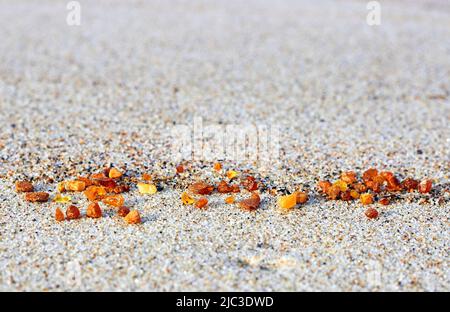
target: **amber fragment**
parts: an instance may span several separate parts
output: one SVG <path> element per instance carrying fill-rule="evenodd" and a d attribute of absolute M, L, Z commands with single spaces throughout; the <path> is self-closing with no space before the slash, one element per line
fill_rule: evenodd
<path fill-rule="evenodd" d="M 382 198 L 379 200 L 379 203 L 386 206 L 387 205 L 389 205 L 390 201 L 390 199 L 386 197 Z"/>
<path fill-rule="evenodd" d="M 64 220 L 65 219 L 64 214 L 61 210 L 60 208 L 56 208 L 55 213 L 55 220 L 59 222 Z"/>
<path fill-rule="evenodd" d="M 25 200 L 29 202 L 47 202 L 49 198 L 49 193 L 43 192 L 29 192 L 25 194 Z"/>
<path fill-rule="evenodd" d="M 372 204 L 373 202 L 373 195 L 369 193 L 364 193 L 366 194 L 361 194 L 360 196 L 360 200 L 363 205 L 365 205 Z"/>
<path fill-rule="evenodd" d="M 233 196 L 229 196 L 225 198 L 225 203 L 229 204 L 233 204 L 235 201 L 235 197 Z"/>
<path fill-rule="evenodd" d="M 222 167 L 221 163 L 218 163 L 218 162 L 213 165 L 214 170 L 219 171 L 223 168 Z"/>
<path fill-rule="evenodd" d="M 183 192 L 181 196 L 181 199 L 184 205 L 190 205 L 194 203 L 194 199 L 185 192 Z"/>
<path fill-rule="evenodd" d="M 298 191 L 297 193 L 296 191 L 296 203 L 299 204 L 303 204 L 307 202 L 308 200 L 308 195 L 307 193 Z"/>
<path fill-rule="evenodd" d="M 137 224 L 141 223 L 141 220 L 139 212 L 136 210 L 132 210 L 124 217 L 125 221 L 129 224 Z"/>
<path fill-rule="evenodd" d="M 239 203 L 240 208 L 247 211 L 253 211 L 257 209 L 259 207 L 260 203 L 260 198 L 258 194 L 256 193 L 252 193 L 252 195 L 247 199 L 241 200 Z"/>
<path fill-rule="evenodd" d="M 78 208 L 76 206 L 72 205 L 68 207 L 66 211 L 66 215 L 68 220 L 77 219 L 80 217 L 80 212 Z"/>
<path fill-rule="evenodd" d="M 364 182 L 371 181 L 378 175 L 378 170 L 372 168 L 367 170 L 363 173 L 363 180 Z"/>
<path fill-rule="evenodd" d="M 318 183 L 318 187 L 320 191 L 326 194 L 327 193 L 329 188 L 331 187 L 331 183 L 328 181 L 319 181 Z"/>
<path fill-rule="evenodd" d="M 413 191 L 417 190 L 418 186 L 419 186 L 419 182 L 418 181 L 411 178 L 406 178 L 401 184 L 402 189 L 409 192 L 413 192 Z"/>
<path fill-rule="evenodd" d="M 96 202 L 94 202 L 90 204 L 89 205 L 86 212 L 86 216 L 92 218 L 99 218 L 102 216 L 102 212 L 100 207 L 98 203 Z"/>
<path fill-rule="evenodd" d="M 107 193 L 105 188 L 101 186 L 89 186 L 84 192 L 85 195 L 89 201 L 94 201 L 101 200 L 105 197 Z"/>
<path fill-rule="evenodd" d="M 130 212 L 130 209 L 128 207 L 124 206 L 123 206 L 119 208 L 117 213 L 118 213 L 119 216 L 124 217 Z"/>
<path fill-rule="evenodd" d="M 33 192 L 34 190 L 34 188 L 31 182 L 27 181 L 19 181 L 15 183 L 16 191 L 19 192 Z"/>
<path fill-rule="evenodd" d="M 231 193 L 233 189 L 226 181 L 222 181 L 218 184 L 217 189 L 217 191 L 220 193 Z"/>
<path fill-rule="evenodd" d="M 103 198 L 102 202 L 104 203 L 104 204 L 116 207 L 120 207 L 123 206 L 124 202 L 124 197 L 121 195 L 110 195 Z"/>
<path fill-rule="evenodd" d="M 343 172 L 341 175 L 341 180 L 348 184 L 352 184 L 356 182 L 357 180 L 356 173 L 352 171 L 346 171 L 348 172 Z"/>
<path fill-rule="evenodd" d="M 208 203 L 208 200 L 205 198 L 204 197 L 200 198 L 200 199 L 196 201 L 195 206 L 200 209 L 202 209 L 206 207 Z"/>
<path fill-rule="evenodd" d="M 123 174 L 121 171 L 116 168 L 115 169 L 114 167 L 110 169 L 108 174 L 109 178 L 116 179 L 121 178 Z"/>
<path fill-rule="evenodd" d="M 283 209 L 290 209 L 296 206 L 297 202 L 297 195 L 295 192 L 289 195 L 282 196 L 278 198 L 278 205 Z"/>
<path fill-rule="evenodd" d="M 195 194 L 203 195 L 207 195 L 211 194 L 214 189 L 214 187 L 204 182 L 200 181 L 198 182 L 196 182 L 189 186 L 188 190 L 192 193 Z"/>
<path fill-rule="evenodd" d="M 179 173 L 183 173 L 185 170 L 183 165 L 178 165 L 176 168 L 176 172 Z"/>
<path fill-rule="evenodd" d="M 365 216 L 366 214 L 367 218 L 372 219 L 377 218 L 379 214 L 377 210 L 373 208 L 369 208 L 365 211 Z"/>

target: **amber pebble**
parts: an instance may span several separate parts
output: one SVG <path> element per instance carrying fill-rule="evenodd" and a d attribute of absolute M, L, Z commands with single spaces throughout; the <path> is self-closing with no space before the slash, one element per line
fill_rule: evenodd
<path fill-rule="evenodd" d="M 382 198 L 379 200 L 379 203 L 386 206 L 387 205 L 389 205 L 390 201 L 390 199 L 386 197 Z"/>
<path fill-rule="evenodd" d="M 185 170 L 183 165 L 178 165 L 176 168 L 176 172 L 179 173 L 183 173 L 184 171 Z"/>
<path fill-rule="evenodd" d="M 34 190 L 34 188 L 31 182 L 27 181 L 19 181 L 15 183 L 16 191 L 19 192 L 33 192 Z"/>
<path fill-rule="evenodd" d="M 66 211 L 66 215 L 68 220 L 77 219 L 80 217 L 80 212 L 78 208 L 76 206 L 72 205 L 68 207 Z"/>
<path fill-rule="evenodd" d="M 136 210 L 132 210 L 124 217 L 125 221 L 129 224 L 137 224 L 141 223 L 141 220 L 139 212 Z"/>
<path fill-rule="evenodd" d="M 65 219 L 64 214 L 61 210 L 60 208 L 56 208 L 55 213 L 55 220 L 59 222 L 64 220 Z"/>
<path fill-rule="evenodd" d="M 307 193 L 298 191 L 297 193 L 296 191 L 296 203 L 299 204 L 303 204 L 307 202 L 308 200 L 308 195 Z"/>
<path fill-rule="evenodd" d="M 49 198 L 49 193 L 43 192 L 29 192 L 25 194 L 25 200 L 29 202 L 47 202 Z"/>
<path fill-rule="evenodd" d="M 86 212 L 86 216 L 92 218 L 99 218 L 102 216 L 102 212 L 100 207 L 98 203 L 95 202 L 90 204 L 89 205 Z"/>
<path fill-rule="evenodd" d="M 373 208 L 369 208 L 365 211 L 365 216 L 366 214 L 367 218 L 372 219 L 377 218 L 379 214 L 377 210 Z"/>
<path fill-rule="evenodd" d="M 235 201 L 235 197 L 233 196 L 229 196 L 225 198 L 225 203 L 229 204 L 233 204 Z"/>
<path fill-rule="evenodd" d="M 329 188 L 331 187 L 331 183 L 328 181 L 320 181 L 319 180 L 318 185 L 319 190 L 326 194 L 327 193 Z"/>
<path fill-rule="evenodd" d="M 214 189 L 214 187 L 204 182 L 200 181 L 198 182 L 196 182 L 189 186 L 188 190 L 194 194 L 204 195 L 208 195 L 211 194 Z"/>
<path fill-rule="evenodd" d="M 117 179 L 121 177 L 122 177 L 123 173 L 119 170 L 118 169 L 113 167 L 113 168 L 110 169 L 108 174 L 109 178 Z"/>
<path fill-rule="evenodd" d="M 360 200 L 363 205 L 365 205 L 372 204 L 373 202 L 373 195 L 369 193 L 364 193 L 366 194 L 361 194 L 360 196 Z"/>
<path fill-rule="evenodd" d="M 343 172 L 341 175 L 341 180 L 347 183 L 348 184 L 352 184 L 356 182 L 357 180 L 356 173 L 352 171 L 346 171 L 348 172 Z"/>
<path fill-rule="evenodd" d="M 336 185 L 331 185 L 327 190 L 327 194 L 330 200 L 336 200 L 339 196 L 341 191 L 340 187 Z"/>
<path fill-rule="evenodd" d="M 367 170 L 363 173 L 363 181 L 365 182 L 370 181 L 374 180 L 372 179 L 378 175 L 378 170 L 372 168 Z"/>
<path fill-rule="evenodd" d="M 200 209 L 202 209 L 206 207 L 208 203 L 208 200 L 205 198 L 204 197 L 200 198 L 200 199 L 196 201 L 195 206 Z"/>
<path fill-rule="evenodd" d="M 104 204 L 116 207 L 120 207 L 123 206 L 124 202 L 124 199 L 122 195 L 111 195 L 104 197 L 102 201 Z"/>
<path fill-rule="evenodd" d="M 125 217 L 130 211 L 130 209 L 128 207 L 124 206 L 123 206 L 119 208 L 118 211 L 118 215 L 122 217 Z"/>
<path fill-rule="evenodd" d="M 417 190 L 419 183 L 418 181 L 411 178 L 408 178 L 403 181 L 402 180 L 401 186 L 405 191 L 412 192 L 416 190 Z"/>
<path fill-rule="evenodd" d="M 233 189 L 226 181 L 222 181 L 218 184 L 217 189 L 217 191 L 220 193 L 230 193 L 234 190 Z"/>
<path fill-rule="evenodd" d="M 347 201 L 351 200 L 352 198 L 352 197 L 349 190 L 345 190 L 347 191 L 341 192 L 340 197 L 342 200 Z"/>
<path fill-rule="evenodd" d="M 253 193 L 250 198 L 242 200 L 239 203 L 240 208 L 247 211 L 253 211 L 257 209 L 259 207 L 260 203 L 260 198 L 258 194 L 257 193 Z"/>
<path fill-rule="evenodd" d="M 290 209 L 296 206 L 297 202 L 297 195 L 295 192 L 289 195 L 282 196 L 278 198 L 278 205 L 283 209 Z"/>

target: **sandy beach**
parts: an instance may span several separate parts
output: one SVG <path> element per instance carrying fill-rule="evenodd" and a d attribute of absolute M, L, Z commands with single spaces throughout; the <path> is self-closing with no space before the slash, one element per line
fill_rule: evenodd
<path fill-rule="evenodd" d="M 366 22 L 366 1 L 291 1 L 81 1 L 81 26 L 67 26 L 65 1 L 0 1 L 0 271 L 0 291 L 449 291 L 450 201 L 450 3 L 442 1 L 381 1 L 381 25 L 369 27 Z M 199 178 L 212 179 L 211 166 L 215 159 L 198 159 L 190 164 L 183 183 L 165 184 L 157 194 L 142 197 L 134 187 L 125 197 L 127 205 L 140 211 L 144 223 L 130 226 L 105 206 L 103 219 L 83 219 L 58 223 L 54 219 L 55 203 L 30 204 L 14 191 L 14 181 L 30 178 L 37 189 L 55 194 L 56 182 L 114 165 L 135 177 L 146 172 L 165 176 L 175 173 L 170 132 L 176 125 L 191 125 L 197 117 L 206 125 L 276 125 L 280 130 L 280 155 L 273 162 L 259 164 L 243 159 L 222 162 L 226 168 L 241 171 L 248 168 L 283 192 L 299 188 L 310 191 L 310 201 L 288 213 L 279 212 L 275 197 L 263 192 L 261 208 L 250 213 L 224 203 L 222 195 L 211 195 L 208 211 L 182 205 L 180 198 L 185 183 Z M 336 179 L 343 170 L 363 171 L 371 167 L 393 171 L 403 178 L 432 179 L 435 187 L 430 195 L 409 194 L 387 206 L 373 205 L 381 213 L 376 220 L 368 220 L 364 214 L 366 208 L 357 202 L 327 201 L 314 189 L 318 179 Z M 88 203 L 82 194 L 73 194 L 73 200 L 84 212 Z"/>

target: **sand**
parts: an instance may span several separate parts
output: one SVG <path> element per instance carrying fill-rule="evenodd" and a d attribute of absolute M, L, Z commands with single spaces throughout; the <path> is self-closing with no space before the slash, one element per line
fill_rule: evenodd
<path fill-rule="evenodd" d="M 0 291 L 150 290 L 165 291 L 323 291 L 449 291 L 449 197 L 444 191 L 449 189 L 450 47 L 450 5 L 444 1 L 390 1 L 382 4 L 382 24 L 376 28 L 367 26 L 365 1 L 308 1 L 107 1 L 82 3 L 82 24 L 77 27 L 66 26 L 66 5 L 60 1 L 0 1 L 0 163 Z M 206 124 L 275 125 L 281 128 L 280 158 L 263 166 L 246 161 L 224 162 L 226 168 L 250 168 L 283 192 L 299 188 L 312 191 L 309 203 L 286 214 L 276 208 L 276 198 L 264 193 L 261 208 L 253 214 L 223 203 L 223 196 L 213 195 L 205 212 L 181 205 L 180 196 L 184 183 L 167 185 L 154 196 L 140 196 L 134 188 L 126 197 L 128 206 L 140 210 L 144 224 L 129 227 L 111 209 L 104 208 L 105 218 L 56 223 L 53 218 L 55 203 L 29 204 L 14 192 L 14 180 L 32 178 L 39 190 L 55 190 L 55 182 L 112 165 L 127 169 L 130 176 L 146 173 L 170 174 L 174 171 L 169 133 L 178 124 L 190 125 L 197 116 Z M 410 195 L 386 207 L 374 205 L 381 212 L 377 220 L 368 220 L 361 204 L 326 201 L 313 190 L 318 179 L 338 177 L 340 170 L 363 170 L 372 166 L 397 172 L 401 177 L 432 178 L 436 186 L 431 196 Z M 192 163 L 185 182 L 198 177 L 211 177 L 211 159 Z M 73 195 L 75 203 L 85 210 L 87 204 L 82 195 Z"/>

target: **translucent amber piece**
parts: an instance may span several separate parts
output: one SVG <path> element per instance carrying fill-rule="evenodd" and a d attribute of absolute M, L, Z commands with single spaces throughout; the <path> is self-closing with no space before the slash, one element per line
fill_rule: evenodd
<path fill-rule="evenodd" d="M 278 198 L 278 203 L 281 209 L 290 209 L 296 206 L 297 202 L 297 195 L 295 192 L 290 195 L 282 196 Z"/>
<path fill-rule="evenodd" d="M 360 196 L 360 200 L 363 205 L 365 205 L 372 204 L 373 202 L 373 195 L 369 193 L 364 193 L 366 194 L 361 194 Z"/>
<path fill-rule="evenodd" d="M 64 186 L 66 191 L 80 192 L 85 190 L 86 189 L 86 185 L 85 182 L 81 181 L 67 181 Z"/>
<path fill-rule="evenodd" d="M 227 175 L 227 178 L 231 180 L 232 179 L 238 176 L 238 172 L 233 170 L 229 170 L 226 175 Z"/>
<path fill-rule="evenodd" d="M 137 185 L 139 192 L 139 193 L 143 194 L 147 194 L 151 195 L 156 193 L 157 191 L 157 189 L 155 185 L 154 184 L 138 183 Z"/>
<path fill-rule="evenodd" d="M 142 222 L 140 216 L 139 212 L 136 210 L 132 210 L 124 217 L 125 221 L 129 224 L 138 224 Z"/>
<path fill-rule="evenodd" d="M 184 205 L 190 205 L 194 203 L 194 199 L 185 192 L 183 192 L 181 196 L 181 199 Z"/>
<path fill-rule="evenodd" d="M 235 198 L 234 196 L 230 196 L 225 198 L 225 203 L 229 204 L 233 204 L 235 202 Z"/>
<path fill-rule="evenodd" d="M 66 203 L 71 202 L 71 197 L 69 196 L 62 196 L 62 195 L 58 193 L 59 194 L 56 194 L 53 200 L 54 202 L 61 203 Z"/>
<path fill-rule="evenodd" d="M 222 167 L 221 163 L 217 163 L 219 162 L 215 163 L 213 167 L 215 169 L 213 170 L 219 171 L 223 168 Z"/>
<path fill-rule="evenodd" d="M 89 201 L 95 201 L 103 199 L 106 195 L 107 193 L 105 188 L 101 186 L 91 186 L 87 188 L 84 193 L 85 195 Z"/>
<path fill-rule="evenodd" d="M 203 197 L 199 199 L 195 204 L 196 207 L 200 209 L 201 209 L 205 208 L 208 203 L 208 200 L 205 198 Z"/>
<path fill-rule="evenodd" d="M 297 204 L 303 204 L 307 202 L 308 200 L 308 195 L 307 193 L 298 191 L 297 193 L 296 191 L 296 200 Z"/>
<path fill-rule="evenodd" d="M 341 180 L 347 183 L 348 184 L 352 184 L 356 182 L 357 180 L 356 173 L 352 171 L 346 171 L 348 172 L 343 172 L 341 175 Z"/>
<path fill-rule="evenodd" d="M 124 199 L 122 195 L 110 195 L 106 197 L 101 201 L 104 203 L 104 204 L 116 207 L 120 207 L 123 206 L 124 202 Z"/>
<path fill-rule="evenodd" d="M 55 220 L 59 222 L 64 220 L 65 219 L 64 214 L 61 210 L 60 208 L 56 208 L 55 213 Z"/>
<path fill-rule="evenodd" d="M 347 183 L 341 180 L 337 180 L 337 181 L 333 183 L 333 186 L 337 186 L 340 190 L 342 192 L 343 192 L 347 191 L 348 187 Z"/>
<path fill-rule="evenodd" d="M 98 203 L 96 202 L 94 202 L 89 205 L 86 212 L 86 216 L 92 218 L 99 218 L 102 216 L 102 212 L 100 207 Z"/>
<path fill-rule="evenodd" d="M 260 198 L 258 194 L 257 193 L 253 193 L 250 198 L 246 199 L 243 200 L 239 202 L 239 206 L 244 210 L 249 211 L 253 211 L 257 209 L 259 207 L 260 203 Z"/>
<path fill-rule="evenodd" d="M 109 178 L 117 179 L 123 176 L 122 172 L 118 170 L 119 169 L 112 167 L 109 171 Z"/>

